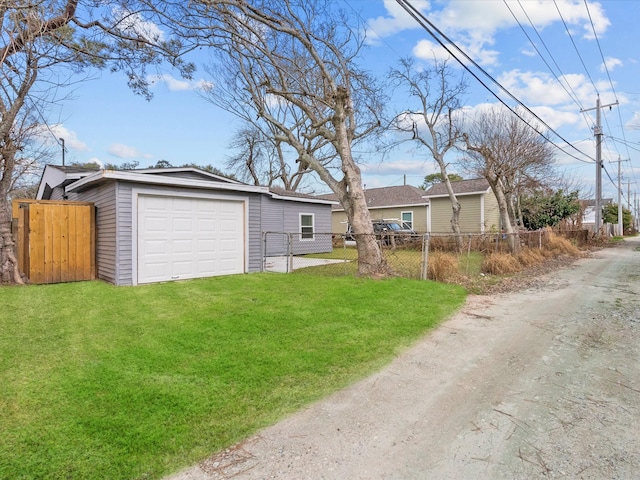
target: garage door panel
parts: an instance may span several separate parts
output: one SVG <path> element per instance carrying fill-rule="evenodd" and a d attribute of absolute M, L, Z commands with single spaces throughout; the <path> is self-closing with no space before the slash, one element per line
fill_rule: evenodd
<path fill-rule="evenodd" d="M 138 195 L 138 283 L 144 283 L 169 280 L 241 273 L 244 273 L 245 243 L 244 202 L 197 198 L 167 197 L 148 195 Z"/>

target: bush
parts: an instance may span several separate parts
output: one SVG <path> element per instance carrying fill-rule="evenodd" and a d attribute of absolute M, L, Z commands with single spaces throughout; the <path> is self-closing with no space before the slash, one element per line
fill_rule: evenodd
<path fill-rule="evenodd" d="M 428 278 L 441 282 L 453 279 L 458 275 L 458 264 L 459 260 L 458 256 L 450 253 L 436 251 L 431 253 L 430 252 L 428 264 Z"/>
<path fill-rule="evenodd" d="M 550 232 L 547 242 L 545 246 L 545 249 L 555 256 L 565 254 L 573 256 L 580 256 L 580 251 L 575 245 L 565 238 L 559 237 Z"/>
<path fill-rule="evenodd" d="M 528 267 L 542 263 L 546 259 L 544 254 L 540 249 L 535 249 L 525 248 L 518 254 L 517 259 L 520 264 L 525 267 Z"/>
<path fill-rule="evenodd" d="M 519 272 L 522 268 L 520 262 L 513 255 L 506 253 L 491 253 L 484 258 L 482 265 L 482 272 L 497 275 L 504 275 Z"/>

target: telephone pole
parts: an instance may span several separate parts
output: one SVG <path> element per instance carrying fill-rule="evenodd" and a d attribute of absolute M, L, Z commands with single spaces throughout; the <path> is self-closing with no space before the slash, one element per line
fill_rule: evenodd
<path fill-rule="evenodd" d="M 601 109 L 607 107 L 611 108 L 613 106 L 618 104 L 618 100 L 614 103 L 606 105 L 601 105 L 599 95 L 598 95 L 595 108 L 585 109 L 581 110 L 582 113 L 596 109 L 596 124 L 594 127 L 594 135 L 596 138 L 596 187 L 595 210 L 595 232 L 599 237 L 602 221 L 602 166 L 601 147 L 602 139 L 601 114 Z"/>
<path fill-rule="evenodd" d="M 617 163 L 618 163 L 618 233 L 620 236 L 624 236 L 623 223 L 623 215 L 622 198 L 621 175 L 621 165 L 622 161 L 619 156 Z"/>

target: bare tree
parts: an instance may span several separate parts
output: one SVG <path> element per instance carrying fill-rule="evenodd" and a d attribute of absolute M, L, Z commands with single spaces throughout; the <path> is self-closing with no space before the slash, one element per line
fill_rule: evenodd
<path fill-rule="evenodd" d="M 0 283 L 22 282 L 17 268 L 11 231 L 11 211 L 9 201 L 9 193 L 24 162 L 21 153 L 25 147 L 25 130 L 47 121 L 43 115 L 47 102 L 55 101 L 58 89 L 79 80 L 81 72 L 94 68 L 105 68 L 126 73 L 130 87 L 135 91 L 149 97 L 146 78 L 146 65 L 158 65 L 166 59 L 188 77 L 194 66 L 180 61 L 179 52 L 185 45 L 176 39 L 165 39 L 159 24 L 165 22 L 166 28 L 176 28 L 176 23 L 169 21 L 167 6 L 157 7 L 152 0 L 126 0 L 107 2 L 72 0 L 2 0 L 0 7 Z M 38 111 L 40 115 L 34 120 L 27 112 Z"/>
<path fill-rule="evenodd" d="M 310 1 L 300 0 L 266 0 L 251 3 L 240 0 L 220 0 L 211 5 L 222 23 L 215 36 L 215 43 L 221 53 L 216 67 L 219 81 L 212 89 L 217 104 L 243 118 L 257 118 L 269 125 L 269 133 L 275 141 L 288 144 L 295 152 L 302 168 L 312 170 L 331 188 L 342 204 L 355 234 L 358 253 L 358 272 L 362 275 L 387 275 L 390 270 L 376 241 L 362 186 L 361 173 L 352 150 L 354 143 L 378 129 L 383 98 L 373 78 L 358 66 L 357 59 L 363 44 L 362 36 L 351 28 L 345 16 L 333 10 L 334 4 L 329 0 Z"/>
<path fill-rule="evenodd" d="M 422 69 L 417 69 L 412 59 L 402 59 L 400 63 L 400 69 L 391 69 L 390 76 L 397 86 L 407 90 L 410 99 L 417 103 L 417 107 L 410 108 L 397 115 L 391 122 L 391 129 L 406 134 L 404 141 L 416 142 L 427 149 L 439 167 L 442 180 L 445 185 L 452 207 L 451 227 L 456 236 L 458 249 L 462 248 L 462 238 L 460 234 L 459 219 L 461 207 L 453 190 L 447 169 L 448 165 L 445 159 L 446 154 L 462 139 L 462 133 L 456 120 L 456 113 L 461 107 L 461 98 L 466 92 L 467 86 L 463 78 L 455 79 L 453 72 L 446 62 L 434 60 L 434 64 Z"/>
<path fill-rule="evenodd" d="M 305 178 L 313 171 L 300 162 L 289 162 L 290 157 L 297 158 L 295 151 L 290 152 L 287 143 L 281 141 L 276 134 L 267 135 L 254 121 L 248 121 L 238 130 L 229 147 L 234 150 L 235 154 L 229 157 L 225 165 L 241 180 L 255 185 L 274 186 L 280 186 L 287 190 L 296 191 L 301 187 Z"/>
<path fill-rule="evenodd" d="M 524 119 L 524 112 L 520 111 L 516 115 L 504 109 L 495 107 L 479 114 L 470 126 L 468 132 L 464 137 L 466 145 L 465 166 L 468 170 L 487 179 L 498 202 L 503 232 L 507 234 L 511 252 L 517 252 L 519 248 L 516 201 L 519 190 L 528 184 L 532 185 L 538 183 L 550 174 L 554 161 L 553 146 Z"/>

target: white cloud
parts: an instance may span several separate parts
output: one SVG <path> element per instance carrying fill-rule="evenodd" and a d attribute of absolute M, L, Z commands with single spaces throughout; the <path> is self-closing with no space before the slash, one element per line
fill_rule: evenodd
<path fill-rule="evenodd" d="M 204 90 L 212 88 L 212 83 L 205 80 L 199 80 L 197 81 L 180 79 L 176 78 L 169 74 L 163 74 L 159 75 L 148 75 L 147 80 L 152 85 L 161 84 L 161 83 L 165 84 L 170 91 L 177 91 L 198 90 L 202 89 Z"/>
<path fill-rule="evenodd" d="M 538 30 L 562 21 L 555 7 L 556 3 L 568 28 L 577 27 L 582 29 L 584 38 L 594 38 L 593 28 L 599 36 L 605 33 L 610 24 L 600 4 L 588 2 L 588 11 L 583 2 L 575 0 L 557 0 L 552 6 L 548 0 L 532 0 L 525 2 L 515 2 L 485 1 L 451 0 L 440 10 L 428 11 L 428 19 L 442 31 L 466 53 L 480 65 L 497 65 L 499 53 L 491 48 L 495 41 L 494 35 L 499 31 L 518 28 L 518 22 L 524 25 L 529 25 L 529 19 Z M 418 28 L 418 24 L 393 0 L 385 0 L 384 4 L 388 14 L 368 21 L 372 31 L 368 34 L 375 39 L 389 36 L 405 30 Z M 414 55 L 424 59 L 432 59 L 434 50 L 438 58 L 442 58 L 441 47 L 433 48 L 433 41 L 420 40 L 414 48 Z M 430 2 L 420 2 L 416 5 L 425 14 L 431 7 Z"/>
<path fill-rule="evenodd" d="M 572 109 L 577 112 L 582 108 L 586 109 L 595 106 L 597 93 L 590 79 L 581 74 L 570 74 L 561 76 L 556 79 L 553 75 L 540 72 L 523 71 L 516 69 L 502 73 L 496 80 L 517 98 L 527 105 L 538 105 L 543 104 Z M 611 85 L 606 80 L 596 81 L 596 87 L 602 96 L 603 104 L 609 96 Z"/>
<path fill-rule="evenodd" d="M 135 147 L 131 147 L 123 144 L 113 144 L 108 148 L 108 153 L 118 158 L 152 158 L 152 155 L 142 153 L 138 151 Z"/>
<path fill-rule="evenodd" d="M 155 23 L 144 20 L 140 14 L 131 12 L 125 8 L 114 7 L 113 12 L 115 19 L 118 23 L 118 29 L 126 34 L 138 36 L 153 43 L 161 42 L 164 38 L 164 33 Z"/>
<path fill-rule="evenodd" d="M 428 61 L 434 61 L 432 60 L 442 61 L 449 60 L 451 56 L 441 45 L 428 40 L 420 40 L 413 49 L 413 53 L 417 58 Z"/>
<path fill-rule="evenodd" d="M 384 6 L 387 11 L 388 15 L 367 20 L 368 29 L 366 34 L 369 41 L 375 41 L 406 30 L 419 28 L 419 26 L 413 18 L 394 0 L 384 0 Z M 426 12 L 430 7 L 430 2 L 426 0 L 416 0 L 411 3 L 416 9 L 422 12 Z"/>
<path fill-rule="evenodd" d="M 606 57 L 604 62 L 600 67 L 600 72 L 604 72 L 608 70 L 609 72 L 613 71 L 615 67 L 623 66 L 623 62 L 619 59 L 612 57 Z"/>
<path fill-rule="evenodd" d="M 61 124 L 56 124 L 48 126 L 42 125 L 38 130 L 38 136 L 45 145 L 57 145 L 61 144 L 60 139 L 64 139 L 65 147 L 67 149 L 78 151 L 89 151 L 87 144 L 78 139 L 76 132 L 69 130 Z"/>

